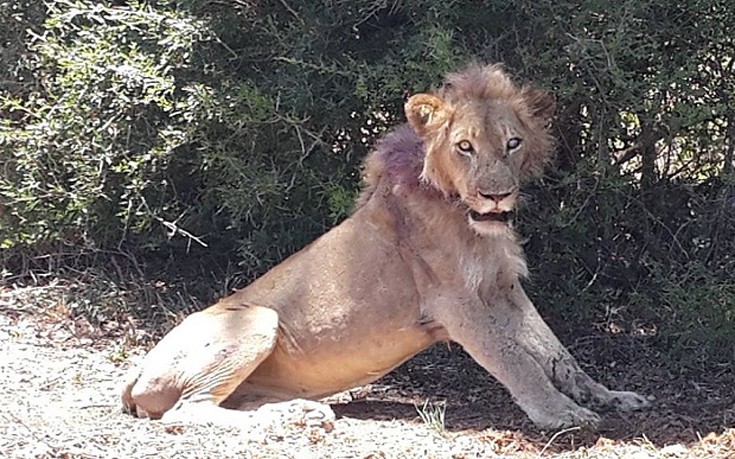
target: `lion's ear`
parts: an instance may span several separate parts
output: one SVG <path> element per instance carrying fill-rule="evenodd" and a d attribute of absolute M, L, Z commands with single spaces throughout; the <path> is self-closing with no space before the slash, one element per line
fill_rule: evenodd
<path fill-rule="evenodd" d="M 405 106 L 405 110 L 407 118 L 410 124 L 418 134 L 423 135 L 433 128 L 442 124 L 450 118 L 452 110 L 446 102 L 440 98 L 436 96 L 428 94 L 418 94 L 409 98 Z"/>
<path fill-rule="evenodd" d="M 550 94 L 541 90 L 533 88 L 523 88 L 523 96 L 525 101 L 534 117 L 541 119 L 545 123 L 549 122 L 553 116 L 556 108 L 556 99 Z"/>

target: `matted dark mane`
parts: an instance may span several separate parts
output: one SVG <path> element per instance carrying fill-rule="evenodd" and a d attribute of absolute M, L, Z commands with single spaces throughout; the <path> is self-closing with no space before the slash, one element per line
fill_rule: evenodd
<path fill-rule="evenodd" d="M 399 185 L 406 192 L 421 192 L 433 197 L 440 197 L 441 193 L 429 184 L 424 182 L 421 178 L 425 153 L 424 142 L 408 123 L 395 128 L 378 141 L 375 148 L 367 157 L 364 164 L 364 187 L 356 206 L 359 209 L 370 197 L 381 180 L 386 180 L 389 186 Z"/>
<path fill-rule="evenodd" d="M 383 174 L 391 183 L 414 189 L 420 186 L 420 178 L 425 154 L 423 141 L 407 123 L 396 128 L 377 143 L 375 150 L 372 154 L 373 160 L 380 163 Z"/>

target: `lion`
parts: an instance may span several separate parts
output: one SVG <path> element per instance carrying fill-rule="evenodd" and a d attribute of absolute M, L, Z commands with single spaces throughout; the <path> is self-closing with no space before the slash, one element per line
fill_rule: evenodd
<path fill-rule="evenodd" d="M 455 341 L 503 385 L 531 420 L 541 429 L 556 429 L 576 425 L 595 427 L 601 420 L 595 409 L 638 410 L 650 404 L 646 398 L 633 392 L 609 390 L 586 374 L 545 323 L 520 285 L 528 270 L 512 223 L 521 183 L 541 173 L 554 145 L 549 130 L 556 102 L 546 91 L 515 83 L 500 65 L 473 64 L 458 72 L 448 74 L 439 89 L 411 96 L 405 105 L 406 123 L 386 134 L 364 161 L 364 188 L 350 217 L 245 287 L 206 309 L 188 316 L 152 349 L 124 387 L 121 400 L 128 413 L 156 419 L 179 411 L 194 419 L 207 412 L 217 417 L 241 408 L 294 399 L 316 400 L 378 379 L 433 343 Z"/>

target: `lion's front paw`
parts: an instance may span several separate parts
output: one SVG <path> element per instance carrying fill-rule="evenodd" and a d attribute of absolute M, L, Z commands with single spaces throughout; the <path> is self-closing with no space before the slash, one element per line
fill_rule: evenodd
<path fill-rule="evenodd" d="M 627 412 L 639 410 L 646 408 L 650 406 L 650 402 L 653 398 L 647 398 L 634 392 L 624 391 L 610 391 L 612 395 L 608 404 L 609 407 L 618 411 Z"/>
<path fill-rule="evenodd" d="M 316 401 L 301 399 L 295 399 L 287 401 L 266 404 L 257 409 L 256 415 L 261 421 L 266 419 L 273 423 L 282 425 L 291 424 L 307 425 L 311 426 L 315 425 L 332 424 L 336 418 L 335 414 L 329 405 Z"/>
<path fill-rule="evenodd" d="M 556 411 L 527 409 L 526 411 L 529 417 L 534 423 L 538 427 L 543 430 L 554 430 L 576 426 L 595 429 L 599 426 L 601 419 L 598 414 L 590 410 L 580 406 L 570 401 L 570 403 L 566 403 Z"/>
<path fill-rule="evenodd" d="M 597 429 L 601 421 L 600 415 L 588 409 L 581 407 L 576 408 L 564 411 L 548 419 L 543 424 L 537 423 L 538 426 L 543 429 L 559 429 L 578 426 L 593 429 L 593 430 Z"/>

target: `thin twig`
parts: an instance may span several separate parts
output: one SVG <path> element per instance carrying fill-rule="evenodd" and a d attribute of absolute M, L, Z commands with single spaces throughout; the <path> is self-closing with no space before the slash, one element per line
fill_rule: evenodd
<path fill-rule="evenodd" d="M 569 432 L 581 430 L 581 427 L 575 426 L 557 432 L 553 435 L 545 445 L 540 452 L 537 457 L 542 457 L 545 452 L 558 437 Z"/>
<path fill-rule="evenodd" d="M 599 256 L 598 259 L 598 264 L 597 268 L 589 282 L 586 285 L 581 291 L 581 292 L 585 292 L 594 284 L 597 279 L 598 275 L 601 270 L 600 264 L 599 261 Z"/>
<path fill-rule="evenodd" d="M 177 233 L 186 237 L 189 238 L 189 241 L 194 241 L 206 248 L 208 246 L 202 239 L 183 229 L 179 227 L 176 222 L 172 222 L 165 220 L 159 216 L 155 215 L 148 205 L 146 199 L 141 196 L 141 200 L 146 209 L 153 218 L 158 221 L 171 231 L 171 236 Z"/>
<path fill-rule="evenodd" d="M 303 25 L 305 24 L 304 20 L 301 18 L 295 10 L 291 8 L 285 0 L 279 0 L 280 2 L 287 10 L 290 13 Z"/>
<path fill-rule="evenodd" d="M 160 217 L 154 215 L 153 217 L 167 228 L 174 234 L 177 233 L 186 237 L 196 242 L 205 248 L 209 246 L 198 237 L 187 231 L 177 226 L 176 223 L 167 221 Z"/>
<path fill-rule="evenodd" d="M 584 202 L 572 218 L 561 226 L 561 228 L 566 228 L 572 225 L 582 213 L 588 205 L 593 197 L 595 197 L 600 183 L 600 178 L 599 174 L 595 174 L 595 183 L 592 190 L 587 196 Z"/>

